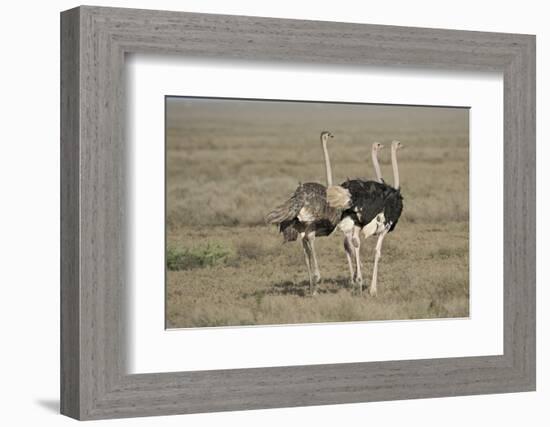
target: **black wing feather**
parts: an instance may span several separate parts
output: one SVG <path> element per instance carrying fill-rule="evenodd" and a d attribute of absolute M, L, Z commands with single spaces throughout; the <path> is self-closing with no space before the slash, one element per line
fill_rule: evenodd
<path fill-rule="evenodd" d="M 390 232 L 394 229 L 401 214 L 403 208 L 402 197 L 399 190 L 392 187 L 387 184 L 369 180 L 354 179 L 344 182 L 341 186 L 345 188 L 350 192 L 352 201 L 352 206 L 342 214 L 345 216 L 350 216 L 358 226 L 363 227 L 369 223 L 379 214 L 383 212 L 387 223 L 390 224 Z"/>

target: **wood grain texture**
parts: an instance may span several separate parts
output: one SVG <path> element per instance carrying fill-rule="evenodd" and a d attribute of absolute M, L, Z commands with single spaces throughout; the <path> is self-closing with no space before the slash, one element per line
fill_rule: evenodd
<path fill-rule="evenodd" d="M 82 7 L 62 13 L 61 179 L 62 199 L 62 366 L 61 391 L 62 413 L 78 419 L 94 419 L 281 407 L 535 390 L 535 36 L 386 26 L 108 8 Z M 334 66 L 384 65 L 442 69 L 502 71 L 504 78 L 504 213 L 504 355 L 497 356 L 209 371 L 128 375 L 125 368 L 126 349 L 125 298 L 130 272 L 127 267 L 126 174 L 124 55 L 128 53 L 172 54 L 193 57 L 291 62 L 295 67 L 310 63 Z"/>
<path fill-rule="evenodd" d="M 61 316 L 61 337 L 60 341 L 61 367 L 60 385 L 61 389 L 61 412 L 73 417 L 78 417 L 80 413 L 80 372 L 79 341 L 80 337 L 79 326 L 80 322 L 79 255 L 79 133 L 79 108 L 80 82 L 78 77 L 80 68 L 79 57 L 79 14 L 77 9 L 66 12 L 61 22 L 61 109 L 60 114 L 62 126 L 60 132 L 61 139 L 60 162 L 62 166 L 61 179 L 61 243 L 61 294 L 60 298 Z"/>

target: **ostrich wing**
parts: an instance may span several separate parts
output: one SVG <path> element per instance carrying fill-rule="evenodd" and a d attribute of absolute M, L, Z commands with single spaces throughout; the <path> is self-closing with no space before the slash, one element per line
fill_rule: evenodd
<path fill-rule="evenodd" d="M 395 190 L 387 197 L 384 209 L 384 215 L 386 219 L 390 225 L 389 232 L 393 231 L 396 226 L 399 219 L 401 215 L 403 208 L 403 198 L 399 190 Z"/>
<path fill-rule="evenodd" d="M 353 180 L 349 180 L 341 185 L 350 192 L 352 202 L 350 207 L 347 212 L 355 216 L 360 224 L 364 226 L 374 219 L 379 214 L 385 211 L 385 207 L 388 197 L 395 191 L 387 185 L 373 181 Z"/>
<path fill-rule="evenodd" d="M 341 216 L 341 210 L 329 206 L 326 199 L 326 187 L 317 183 L 305 183 L 300 185 L 286 202 L 276 208 L 266 216 L 266 222 L 278 225 L 285 238 L 285 241 L 291 241 L 296 240 L 299 232 L 311 230 L 316 232 L 316 235 L 321 236 L 328 235 L 333 231 Z"/>
<path fill-rule="evenodd" d="M 326 187 L 317 183 L 304 183 L 300 189 L 300 193 L 302 204 L 298 217 L 301 222 L 313 222 L 317 220 L 328 218 L 331 210 L 327 204 L 326 193 Z"/>

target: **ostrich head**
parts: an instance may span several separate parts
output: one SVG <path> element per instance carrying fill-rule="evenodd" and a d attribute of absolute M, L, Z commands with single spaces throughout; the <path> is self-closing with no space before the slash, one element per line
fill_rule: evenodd
<path fill-rule="evenodd" d="M 372 145 L 372 151 L 378 152 L 385 147 L 384 146 L 384 145 L 379 142 L 374 142 Z"/>
<path fill-rule="evenodd" d="M 323 131 L 322 133 L 321 131 L 321 139 L 324 143 L 325 142 L 329 139 L 327 138 L 333 138 L 333 136 L 331 132 L 327 131 Z"/>
<path fill-rule="evenodd" d="M 392 142 L 392 148 L 396 150 L 403 148 L 402 142 L 395 140 L 393 141 Z"/>

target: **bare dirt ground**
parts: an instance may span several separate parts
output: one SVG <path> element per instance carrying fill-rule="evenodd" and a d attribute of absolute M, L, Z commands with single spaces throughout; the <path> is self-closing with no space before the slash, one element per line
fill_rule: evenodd
<path fill-rule="evenodd" d="M 460 317 L 469 316 L 469 276 L 468 109 L 232 101 L 190 100 L 170 98 L 167 102 L 167 327 L 187 327 Z M 307 297 L 308 281 L 302 248 L 299 242 L 284 244 L 275 227 L 265 225 L 263 216 L 293 192 L 299 182 L 326 182 L 319 133 L 326 129 L 335 135 L 329 146 L 335 182 L 358 177 L 373 178 L 369 147 L 374 140 L 387 145 L 380 155 L 383 176 L 391 184 L 390 141 L 399 139 L 406 147 L 398 153 L 404 210 L 397 228 L 385 238 L 379 270 L 378 294 L 376 298 L 354 295 L 348 285 L 348 272 L 341 233 L 337 230 L 330 236 L 316 239 L 316 248 L 322 276 L 319 296 Z M 372 272 L 374 239 L 362 242 L 363 275 L 368 283 Z"/>

